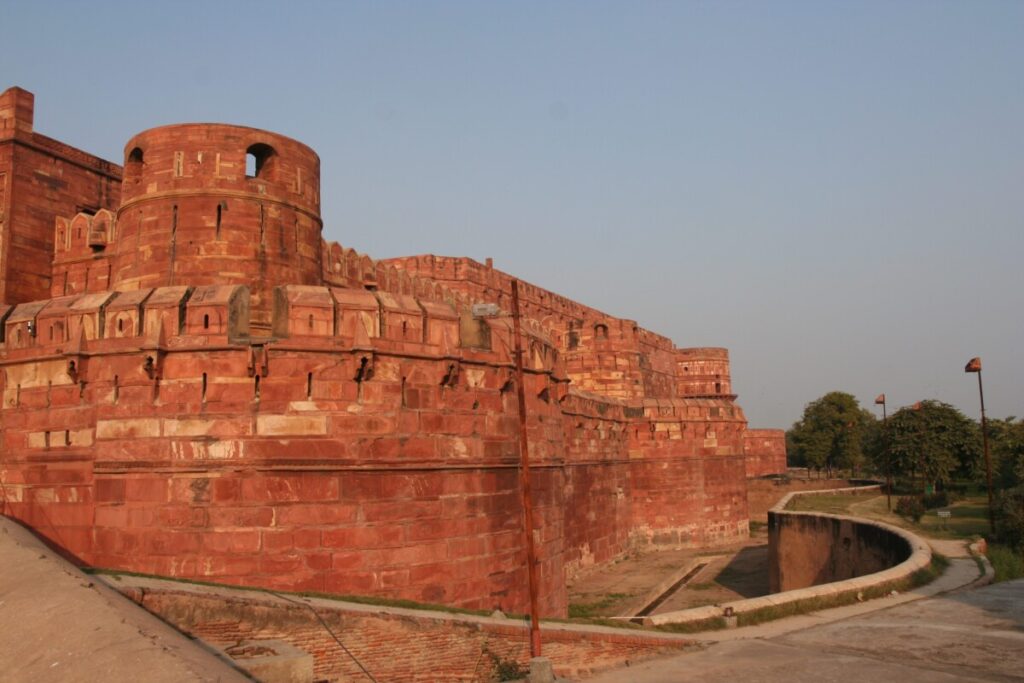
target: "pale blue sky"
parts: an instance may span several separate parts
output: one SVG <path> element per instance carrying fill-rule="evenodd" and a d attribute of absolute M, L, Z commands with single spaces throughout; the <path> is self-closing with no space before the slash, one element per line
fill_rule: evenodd
<path fill-rule="evenodd" d="M 151 126 L 184 121 L 224 121 L 287 133 L 315 148 L 321 156 L 325 236 L 377 257 L 424 253 L 495 258 L 496 267 L 692 345 L 726 345 L 732 352 L 734 386 L 753 426 L 789 427 L 807 402 L 834 388 L 854 393 L 868 408 L 875 394 L 886 391 L 892 408 L 927 397 L 947 401 L 977 416 L 976 382 L 961 369 L 970 356 L 983 356 L 989 416 L 1024 415 L 1024 274 L 1024 2 L 418 2 L 398 3 L 58 2 L 0 0 L 0 88 L 17 84 L 36 93 L 36 130 L 119 162 L 128 137 Z"/>

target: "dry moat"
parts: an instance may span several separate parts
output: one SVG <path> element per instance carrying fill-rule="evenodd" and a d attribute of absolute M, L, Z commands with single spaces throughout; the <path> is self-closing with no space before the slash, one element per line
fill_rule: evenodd
<path fill-rule="evenodd" d="M 766 533 L 762 525 L 753 523 L 749 541 L 715 548 L 662 550 L 633 553 L 616 562 L 585 569 L 569 583 L 570 616 L 592 618 L 627 618 L 642 614 L 657 614 L 769 594 L 768 550 Z"/>

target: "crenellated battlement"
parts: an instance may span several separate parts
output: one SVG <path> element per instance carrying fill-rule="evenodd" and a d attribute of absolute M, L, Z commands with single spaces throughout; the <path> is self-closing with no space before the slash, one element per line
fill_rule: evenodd
<path fill-rule="evenodd" d="M 15 87 L 0 95 L 0 474 L 3 511 L 35 529 L 80 564 L 249 586 L 397 597 L 476 608 L 524 611 L 527 601 L 519 480 L 520 444 L 531 456 L 543 614 L 566 615 L 565 575 L 589 563 L 609 561 L 637 546 L 692 546 L 736 541 L 747 534 L 746 474 L 784 466 L 784 445 L 775 433 L 751 433 L 732 393 L 728 351 L 716 348 L 678 349 L 670 339 L 527 282 L 520 282 L 521 337 L 516 340 L 510 312 L 513 276 L 471 259 L 425 256 L 379 260 L 321 238 L 319 159 L 313 150 L 285 136 L 242 126 L 188 123 L 145 130 L 125 145 L 123 168 L 34 133 L 32 94 Z M 515 348 L 522 348 L 525 429 L 520 428 Z"/>

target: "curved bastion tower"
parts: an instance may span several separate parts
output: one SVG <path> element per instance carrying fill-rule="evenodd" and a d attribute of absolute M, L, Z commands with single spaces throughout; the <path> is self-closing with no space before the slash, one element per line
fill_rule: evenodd
<path fill-rule="evenodd" d="M 287 137 L 250 128 L 217 124 L 174 125 L 144 131 L 127 142 L 123 167 L 34 132 L 32 93 L 13 87 L 0 94 L 0 498 L 4 514 L 20 519 L 81 565 L 249 586 L 383 596 L 475 608 L 525 612 L 528 602 L 523 525 L 518 485 L 519 433 L 509 305 L 513 278 L 487 262 L 429 255 L 377 260 L 321 238 L 319 159 L 311 149 Z M 748 534 L 747 477 L 785 471 L 784 441 L 778 430 L 750 430 L 733 393 L 727 350 L 716 348 L 679 349 L 670 339 L 528 283 L 521 283 L 528 447 L 531 455 L 542 614 L 566 616 L 566 577 L 638 547 L 681 547 L 732 542 Z"/>
<path fill-rule="evenodd" d="M 252 331 L 269 332 L 273 286 L 283 284 L 320 285 L 321 276 L 321 227 L 319 196 L 319 158 L 310 148 L 284 136 L 244 127 L 213 124 L 184 124 L 151 129 L 132 138 L 126 146 L 121 202 L 116 215 L 118 233 L 111 264 L 111 288 L 120 291 L 185 284 L 192 286 L 237 284 L 249 287 Z"/>

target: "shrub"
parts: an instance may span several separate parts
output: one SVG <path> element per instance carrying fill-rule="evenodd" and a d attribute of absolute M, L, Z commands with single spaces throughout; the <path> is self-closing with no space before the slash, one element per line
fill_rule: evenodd
<path fill-rule="evenodd" d="M 994 580 L 997 582 L 1024 578 L 1024 562 L 1019 551 L 1006 545 L 990 544 L 987 551 L 987 555 L 993 567 L 995 574 Z"/>
<path fill-rule="evenodd" d="M 925 507 L 920 498 L 911 496 L 898 498 L 895 510 L 898 514 L 918 523 L 925 512 Z"/>
<path fill-rule="evenodd" d="M 1000 492 L 996 498 L 994 511 L 996 536 L 1000 542 L 1013 549 L 1024 550 L 1024 487 L 1018 487 Z"/>
<path fill-rule="evenodd" d="M 925 509 L 929 510 L 939 508 L 946 507 L 957 500 L 958 496 L 954 492 L 948 491 L 938 491 L 934 493 L 924 495 L 921 501 Z"/>
<path fill-rule="evenodd" d="M 950 500 L 960 500 L 968 494 L 969 486 L 965 483 L 957 483 L 951 482 L 946 484 L 945 483 L 945 488 L 950 494 L 956 496 Z"/>
<path fill-rule="evenodd" d="M 495 680 L 500 681 L 514 681 L 526 678 L 530 672 L 529 668 L 512 659 L 501 658 L 493 653 L 489 653 L 491 657 L 493 665 L 493 675 Z"/>

